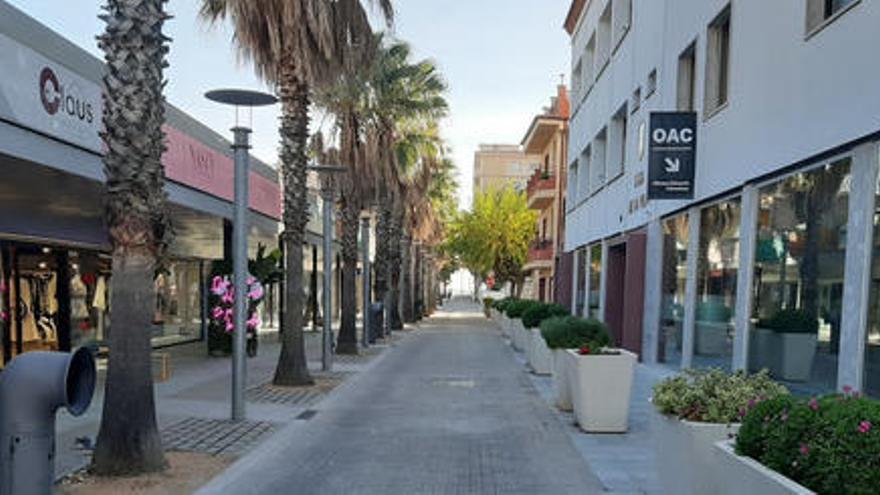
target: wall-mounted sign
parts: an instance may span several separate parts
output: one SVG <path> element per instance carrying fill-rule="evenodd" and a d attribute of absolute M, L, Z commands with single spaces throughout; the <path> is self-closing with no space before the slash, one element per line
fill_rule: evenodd
<path fill-rule="evenodd" d="M 693 199 L 697 140 L 697 117 L 695 112 L 652 112 L 650 121 L 648 199 Z"/>
<path fill-rule="evenodd" d="M 81 76 L 7 36 L 0 34 L 0 66 L 2 73 L 0 80 L 0 118 L 95 152 L 102 153 L 102 142 L 99 135 L 102 123 L 102 110 L 103 106 L 101 86 Z"/>

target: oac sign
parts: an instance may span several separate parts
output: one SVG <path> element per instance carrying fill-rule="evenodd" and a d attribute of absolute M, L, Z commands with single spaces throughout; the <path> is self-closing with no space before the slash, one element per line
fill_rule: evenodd
<path fill-rule="evenodd" d="M 102 153 L 102 144 L 99 134 L 101 129 L 102 93 L 100 85 L 87 79 L 15 40 L 0 34 L 0 66 L 3 70 L 0 79 L 0 118 L 55 138 L 98 153 Z"/>
<path fill-rule="evenodd" d="M 650 119 L 648 199 L 693 199 L 697 140 L 697 115 L 692 112 L 653 112 Z"/>

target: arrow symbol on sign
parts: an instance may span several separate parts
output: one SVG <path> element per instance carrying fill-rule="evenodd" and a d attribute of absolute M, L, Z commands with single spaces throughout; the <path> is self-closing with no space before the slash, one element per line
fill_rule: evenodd
<path fill-rule="evenodd" d="M 676 173 L 680 172 L 681 167 L 680 158 L 674 158 L 676 159 L 669 158 L 665 158 L 665 164 L 666 162 L 665 171 L 668 173 Z"/>

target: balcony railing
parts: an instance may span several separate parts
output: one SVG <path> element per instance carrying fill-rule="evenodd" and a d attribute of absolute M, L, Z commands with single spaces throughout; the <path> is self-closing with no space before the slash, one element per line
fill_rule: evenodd
<path fill-rule="evenodd" d="M 556 177 L 539 169 L 535 171 L 535 172 L 530 178 L 527 185 L 527 193 L 528 197 L 532 197 L 537 192 L 547 190 L 554 191 L 556 187 Z"/>
<path fill-rule="evenodd" d="M 535 240 L 530 246 L 528 257 L 528 262 L 541 261 L 552 261 L 554 258 L 554 243 L 550 240 Z"/>

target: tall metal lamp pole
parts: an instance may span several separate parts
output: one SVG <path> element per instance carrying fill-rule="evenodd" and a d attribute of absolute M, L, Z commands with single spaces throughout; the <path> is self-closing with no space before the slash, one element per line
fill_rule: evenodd
<path fill-rule="evenodd" d="M 333 342 L 334 338 L 332 326 L 332 275 L 333 247 L 334 205 L 336 197 L 336 175 L 347 171 L 346 167 L 326 165 L 314 165 L 307 168 L 320 174 L 321 180 L 321 191 L 323 203 L 323 276 L 322 299 L 323 313 L 322 370 L 327 372 L 332 371 L 333 359 Z"/>
<path fill-rule="evenodd" d="M 248 247 L 248 207 L 249 142 L 250 128 L 239 124 L 238 119 L 238 107 L 254 107 L 275 104 L 278 100 L 272 95 L 254 91 L 231 89 L 221 89 L 207 92 L 204 97 L 212 101 L 236 107 L 236 124 L 232 130 L 234 137 L 232 146 L 235 166 L 234 183 L 233 251 L 234 318 L 231 416 L 233 421 L 241 421 L 245 419 L 245 402 L 244 391 L 246 380 L 246 360 L 245 353 L 248 313 L 247 295 Z"/>

